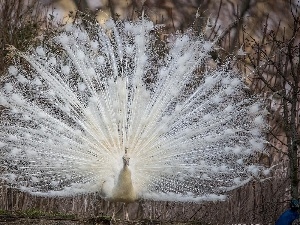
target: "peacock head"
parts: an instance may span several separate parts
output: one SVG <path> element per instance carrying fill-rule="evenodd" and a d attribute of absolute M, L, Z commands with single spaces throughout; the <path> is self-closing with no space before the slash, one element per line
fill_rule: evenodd
<path fill-rule="evenodd" d="M 129 166 L 129 163 L 130 157 L 128 157 L 127 152 L 127 148 L 125 148 L 125 153 L 123 157 L 122 157 L 124 165 L 124 167 L 127 166 Z"/>

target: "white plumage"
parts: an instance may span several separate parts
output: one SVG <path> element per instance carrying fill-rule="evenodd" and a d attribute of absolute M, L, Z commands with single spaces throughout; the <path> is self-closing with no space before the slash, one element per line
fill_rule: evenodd
<path fill-rule="evenodd" d="M 116 22 L 109 20 L 104 27 L 90 23 L 87 28 L 80 23 L 66 26 L 64 30 L 41 46 L 25 53 L 17 51 L 16 65 L 9 67 L 8 74 L 2 81 L 2 87 L 0 91 L 0 103 L 4 108 L 1 115 L 0 128 L 0 143 L 2 164 L 6 172 L 1 176 L 12 186 L 36 195 L 63 196 L 93 192 L 99 192 L 103 197 L 113 201 L 131 202 L 139 198 L 159 200 L 188 201 L 223 200 L 227 191 L 244 184 L 260 173 L 261 167 L 253 164 L 248 160 L 249 156 L 263 150 L 264 138 L 262 131 L 265 126 L 261 102 L 258 98 L 250 96 L 244 91 L 245 87 L 238 73 L 230 68 L 229 63 L 222 66 L 214 66 L 210 61 L 210 52 L 214 50 L 214 43 L 192 33 L 174 35 L 171 42 L 164 47 L 158 47 L 154 24 L 144 18 L 135 22 Z"/>
<path fill-rule="evenodd" d="M 101 195 L 106 199 L 110 201 L 121 202 L 129 203 L 132 202 L 136 201 L 138 198 L 137 194 L 133 186 L 132 180 L 131 177 L 131 172 L 129 168 L 129 162 L 130 158 L 127 155 L 127 149 L 125 149 L 125 155 L 122 157 L 123 161 L 123 167 L 120 171 L 117 178 L 116 183 L 111 186 L 107 186 L 107 184 L 105 180 L 101 188 Z"/>

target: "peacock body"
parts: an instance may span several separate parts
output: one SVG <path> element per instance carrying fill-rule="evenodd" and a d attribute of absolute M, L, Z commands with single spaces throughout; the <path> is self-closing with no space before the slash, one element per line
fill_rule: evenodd
<path fill-rule="evenodd" d="M 130 202 L 140 198 L 158 200 L 185 201 L 223 200 L 227 191 L 242 185 L 260 174 L 262 168 L 247 159 L 255 153 L 262 151 L 264 143 L 263 129 L 265 125 L 261 100 L 248 94 L 238 72 L 230 68 L 229 63 L 222 66 L 216 66 L 211 63 L 210 54 L 215 49 L 215 43 L 204 39 L 204 35 L 194 35 L 192 31 L 182 34 L 176 34 L 165 47 L 157 45 L 156 28 L 148 19 L 141 19 L 134 22 L 115 22 L 109 19 L 103 26 L 78 22 L 74 24 L 69 24 L 60 32 L 44 44 L 26 52 L 15 51 L 16 57 L 15 65 L 9 67 L 8 73 L 2 81 L 0 93 L 1 114 L 0 129 L 0 147 L 2 166 L 5 172 L 0 176 L 12 186 L 35 195 L 56 196 L 65 196 L 98 191 L 107 200 Z"/>

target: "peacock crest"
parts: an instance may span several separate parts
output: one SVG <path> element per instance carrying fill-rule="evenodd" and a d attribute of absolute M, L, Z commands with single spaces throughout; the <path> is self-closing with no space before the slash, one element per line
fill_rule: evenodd
<path fill-rule="evenodd" d="M 125 185 L 134 201 L 138 198 L 158 200 L 187 201 L 223 200 L 227 191 L 243 185 L 263 172 L 263 167 L 252 163 L 248 158 L 264 149 L 264 110 L 262 102 L 258 97 L 249 95 L 238 71 L 230 68 L 230 62 L 221 66 L 213 65 L 210 54 L 217 45 L 212 41 L 206 40 L 204 35 L 195 35 L 192 31 L 182 34 L 176 33 L 170 41 L 163 46 L 157 46 L 156 30 L 160 29 L 147 19 L 143 18 L 136 21 L 118 21 L 108 20 L 103 26 L 85 21 L 66 25 L 64 29 L 43 44 L 26 52 L 16 51 L 16 63 L 10 67 L 6 76 L 2 79 L 0 93 L 1 116 L 0 125 L 0 146 L 1 162 L 5 171 L 1 178 L 12 186 L 35 195 L 58 196 L 65 196 L 83 193 L 98 192 L 104 197 L 114 200 L 120 184 Z"/>

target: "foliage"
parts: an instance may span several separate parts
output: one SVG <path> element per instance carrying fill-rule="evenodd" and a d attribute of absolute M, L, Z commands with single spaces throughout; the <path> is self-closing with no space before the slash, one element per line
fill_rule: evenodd
<path fill-rule="evenodd" d="M 49 28 L 46 13 L 46 11 L 43 7 L 38 0 L 27 1 L 23 0 L 0 0 L 0 74 L 2 74 L 6 71 L 8 66 L 13 62 L 13 58 L 7 48 L 10 44 L 11 45 L 21 50 L 24 50 L 38 41 L 37 37 L 40 35 L 42 30 L 45 31 Z"/>
<path fill-rule="evenodd" d="M 269 99 L 269 110 L 270 114 L 269 118 L 271 127 L 270 131 L 269 144 L 274 153 L 274 155 L 281 158 L 280 160 L 289 160 L 289 169 L 288 174 L 291 183 L 290 188 L 290 195 L 294 198 L 299 198 L 299 182 L 298 161 L 300 138 L 299 103 L 300 77 L 299 79 L 300 67 L 300 16 L 291 9 L 290 15 L 291 21 L 290 26 L 286 28 L 284 33 L 279 33 L 279 27 L 275 30 L 268 27 L 269 20 L 266 21 L 264 35 L 261 40 L 256 40 L 252 37 L 250 40 L 253 53 L 248 55 L 246 60 L 249 66 L 255 70 L 251 77 L 254 90 L 264 93 Z"/>

